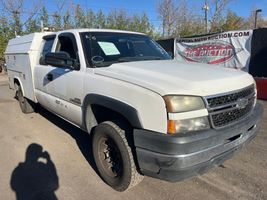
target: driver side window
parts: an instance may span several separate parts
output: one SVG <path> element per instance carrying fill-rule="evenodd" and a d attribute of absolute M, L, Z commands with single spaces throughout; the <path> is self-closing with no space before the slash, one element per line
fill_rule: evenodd
<path fill-rule="evenodd" d="M 72 58 L 76 60 L 78 60 L 78 51 L 77 46 L 74 35 L 70 33 L 68 34 L 62 34 L 58 36 L 58 41 L 56 49 L 56 52 L 61 52 L 59 51 L 67 52 L 70 56 Z"/>

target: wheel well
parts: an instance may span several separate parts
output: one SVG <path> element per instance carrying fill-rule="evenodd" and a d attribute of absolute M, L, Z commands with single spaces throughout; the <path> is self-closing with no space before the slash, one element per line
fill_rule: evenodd
<path fill-rule="evenodd" d="M 106 121 L 111 121 L 114 123 L 126 132 L 126 136 L 130 146 L 133 147 L 133 127 L 126 117 L 125 117 L 121 114 L 113 110 L 103 106 L 95 104 L 92 104 L 91 107 L 92 113 L 94 117 L 95 121 L 95 123 L 91 128 L 91 130 L 99 124 Z"/>
<path fill-rule="evenodd" d="M 119 121 L 123 124 L 128 127 L 132 127 L 131 126 L 128 120 L 121 114 L 113 110 L 103 106 L 95 104 L 92 104 L 91 107 L 92 113 L 95 119 L 96 124 L 95 125 L 99 124 L 105 121 Z"/>
<path fill-rule="evenodd" d="M 125 103 L 115 99 L 109 97 L 96 94 L 88 94 L 85 98 L 83 102 L 83 127 L 86 128 L 89 133 L 90 133 L 91 129 L 96 126 L 100 123 L 106 121 L 121 121 L 125 124 L 129 125 L 129 127 L 142 128 L 142 126 L 137 110 L 133 107 Z"/>

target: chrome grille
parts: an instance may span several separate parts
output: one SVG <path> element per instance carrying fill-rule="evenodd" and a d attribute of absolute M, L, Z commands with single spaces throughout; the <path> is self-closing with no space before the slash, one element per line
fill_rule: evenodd
<path fill-rule="evenodd" d="M 210 98 L 207 99 L 208 105 L 211 108 L 226 104 L 233 103 L 231 102 L 236 102 L 238 99 L 248 97 L 250 95 L 255 93 L 254 86 L 249 86 L 251 87 L 245 88 L 245 89 L 238 92 L 225 95 L 216 97 Z"/>
<path fill-rule="evenodd" d="M 238 91 L 229 94 L 225 94 L 220 96 L 210 97 L 206 98 L 206 102 L 207 100 L 209 114 L 212 125 L 215 128 L 220 128 L 231 124 L 236 122 L 249 114 L 251 110 L 252 110 L 255 103 L 255 90 L 254 85 L 248 87 Z"/>

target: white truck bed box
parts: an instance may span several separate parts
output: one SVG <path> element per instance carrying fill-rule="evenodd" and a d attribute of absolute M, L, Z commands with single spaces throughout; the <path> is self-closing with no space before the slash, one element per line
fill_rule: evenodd
<path fill-rule="evenodd" d="M 7 67 L 7 71 L 9 75 L 9 82 L 10 88 L 15 89 L 15 85 L 13 81 L 15 77 L 20 83 L 23 87 L 22 89 L 24 96 L 33 101 L 36 102 L 36 99 L 34 93 L 34 85 L 33 87 L 34 81 L 33 73 L 34 67 L 39 61 L 40 50 L 42 45 L 42 37 L 52 33 L 46 32 L 42 33 L 34 33 L 27 35 L 15 38 L 10 40 L 7 46 L 5 53 L 5 58 Z"/>

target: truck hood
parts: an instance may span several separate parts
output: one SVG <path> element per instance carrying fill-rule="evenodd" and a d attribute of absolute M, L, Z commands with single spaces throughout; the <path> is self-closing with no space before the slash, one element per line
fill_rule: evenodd
<path fill-rule="evenodd" d="M 237 90 L 253 84 L 254 82 L 253 78 L 247 73 L 231 69 L 224 68 L 220 66 L 211 65 L 195 63 L 187 63 L 174 60 L 158 60 L 154 61 L 147 61 L 129 62 L 114 64 L 108 67 L 95 69 L 95 74 L 112 78 L 127 82 L 153 91 L 161 95 L 173 94 L 186 95 L 207 96 Z"/>

